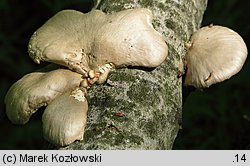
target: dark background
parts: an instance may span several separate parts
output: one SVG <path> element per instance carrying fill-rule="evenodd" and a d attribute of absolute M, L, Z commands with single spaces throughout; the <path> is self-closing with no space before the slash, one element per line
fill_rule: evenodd
<path fill-rule="evenodd" d="M 27 45 L 30 37 L 34 31 L 38 28 L 49 18 L 62 9 L 74 9 L 87 12 L 92 5 L 88 0 L 39 0 L 35 1 L 7 0 L 0 0 L 0 72 L 1 76 L 0 87 L 0 149 L 45 149 L 50 148 L 42 138 L 41 121 L 41 111 L 33 115 L 31 121 L 24 126 L 14 125 L 10 123 L 5 114 L 4 102 L 4 97 L 10 86 L 25 74 L 29 73 L 43 66 L 35 64 L 28 56 L 27 51 Z M 174 149 L 250 149 L 250 62 L 249 58 L 240 73 L 225 82 L 212 86 L 208 89 L 201 91 L 197 91 L 191 93 L 184 103 L 182 129 L 179 133 L 174 145 Z M 247 44 L 250 43 L 250 0 L 241 1 L 237 0 L 209 0 L 208 7 L 203 20 L 203 25 L 207 25 L 211 23 L 218 24 L 229 27 L 238 32 L 243 38 Z"/>

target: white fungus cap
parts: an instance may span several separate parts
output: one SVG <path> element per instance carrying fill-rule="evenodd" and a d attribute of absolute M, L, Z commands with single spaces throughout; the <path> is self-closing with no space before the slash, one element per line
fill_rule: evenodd
<path fill-rule="evenodd" d="M 33 113 L 35 113 L 39 108 L 43 106 L 47 106 L 50 102 L 58 96 L 62 94 L 79 86 L 81 81 L 83 80 L 81 75 L 77 73 L 71 71 L 67 69 L 58 69 L 53 71 L 45 72 L 34 72 L 26 75 L 19 80 L 14 84 L 11 87 L 8 91 L 5 97 L 6 113 L 11 122 L 15 124 L 24 124 L 28 122 Z"/>
<path fill-rule="evenodd" d="M 168 53 L 168 48 L 162 35 L 155 30 L 152 25 L 153 16 L 150 10 L 143 8 L 126 10 L 109 15 L 106 14 L 98 10 L 93 10 L 86 14 L 73 10 L 64 10 L 58 13 L 50 19 L 40 28 L 33 34 L 30 40 L 28 48 L 30 57 L 37 63 L 41 61 L 46 61 L 66 66 L 73 70 L 85 75 L 90 69 L 96 70 L 106 64 L 111 63 L 113 64 L 115 68 L 130 66 L 157 67 L 164 61 Z"/>
<path fill-rule="evenodd" d="M 43 124 L 43 132 L 44 138 L 55 145 L 61 146 L 65 146 L 77 140 L 83 140 L 84 131 L 87 119 L 88 104 L 83 91 L 78 88 L 73 91 L 65 93 L 52 101 L 46 108 L 43 114 L 42 120 Z"/>
<path fill-rule="evenodd" d="M 187 63 L 187 72 L 184 85 L 188 85 L 193 86 L 197 88 L 204 88 L 216 83 L 221 82 L 229 78 L 234 75 L 240 71 L 247 57 L 247 53 L 248 53 L 246 45 L 240 35 L 227 27 L 210 25 L 202 28 L 196 31 L 192 36 L 190 40 L 190 43 L 186 45 L 188 49 L 186 54 L 185 59 Z"/>

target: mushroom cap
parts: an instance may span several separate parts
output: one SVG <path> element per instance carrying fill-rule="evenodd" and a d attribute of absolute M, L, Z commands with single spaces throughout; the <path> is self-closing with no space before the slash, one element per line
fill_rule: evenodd
<path fill-rule="evenodd" d="M 31 58 L 38 64 L 42 61 L 46 61 L 69 67 L 69 68 L 77 71 L 82 74 L 89 70 L 88 61 L 91 59 L 88 57 L 90 52 L 94 34 L 97 30 L 96 24 L 100 24 L 104 21 L 105 15 L 103 12 L 97 10 L 86 14 L 73 10 L 64 10 L 59 12 L 51 18 L 41 27 L 33 34 L 29 42 L 28 47 L 28 51 Z"/>
<path fill-rule="evenodd" d="M 5 97 L 6 111 L 8 117 L 13 123 L 18 124 L 24 124 L 29 121 L 31 115 L 37 111 L 41 106 L 45 106 L 53 100 L 57 96 L 69 90 L 71 90 L 80 85 L 80 82 L 84 79 L 82 79 L 80 74 L 71 71 L 67 69 L 57 69 L 57 70 L 46 72 L 36 72 L 28 74 L 23 77 L 11 86 L 7 93 Z"/>
<path fill-rule="evenodd" d="M 184 84 L 193 86 L 197 88 L 201 88 L 208 87 L 213 84 L 226 80 L 240 71 L 247 57 L 247 49 L 246 45 L 240 35 L 232 30 L 226 27 L 216 25 L 216 26 L 211 25 L 202 28 L 198 30 L 192 35 L 185 59 L 187 62 L 187 72 Z"/>
<path fill-rule="evenodd" d="M 131 9 L 118 12 L 113 14 L 106 17 L 105 25 L 100 27 L 95 37 L 95 47 L 93 47 L 93 51 L 94 55 L 98 55 L 95 61 L 98 65 L 104 62 L 110 62 L 116 66 L 114 67 L 139 66 L 148 67 L 150 68 L 159 66 L 166 58 L 168 54 L 168 48 L 162 35 L 155 30 L 152 25 L 152 21 L 153 17 L 152 12 L 148 9 L 142 8 L 137 9 Z"/>
<path fill-rule="evenodd" d="M 28 48 L 30 57 L 37 63 L 41 61 L 47 61 L 66 66 L 82 74 L 86 74 L 90 70 L 97 70 L 104 65 L 111 62 L 116 67 L 136 66 L 151 67 L 155 67 L 161 64 L 165 59 L 168 53 L 168 48 L 163 38 L 153 27 L 151 23 L 153 15 L 148 9 L 141 8 L 139 9 L 131 9 L 108 15 L 98 10 L 93 10 L 86 14 L 72 10 L 64 10 L 58 13 L 50 19 L 40 28 L 33 34 L 30 40 Z"/>
<path fill-rule="evenodd" d="M 65 146 L 77 140 L 82 140 L 83 138 L 85 125 L 86 125 L 87 118 L 88 104 L 86 99 L 84 95 L 84 92 L 79 89 L 77 89 L 72 92 L 68 92 L 59 96 L 48 105 L 45 110 L 43 114 L 42 120 L 43 126 L 43 134 L 45 139 L 54 144 L 60 146 Z"/>

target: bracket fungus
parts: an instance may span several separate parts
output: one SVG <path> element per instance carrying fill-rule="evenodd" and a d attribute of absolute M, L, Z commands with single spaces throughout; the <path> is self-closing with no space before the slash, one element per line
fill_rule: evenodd
<path fill-rule="evenodd" d="M 18 124 L 25 124 L 30 118 L 32 114 L 36 112 L 39 107 L 43 106 L 47 106 L 42 116 L 44 137 L 50 142 L 56 145 L 63 146 L 67 145 L 77 140 L 82 140 L 87 119 L 88 103 L 85 96 L 92 84 L 96 83 L 101 84 L 105 82 L 108 76 L 110 70 L 130 66 L 138 66 L 154 68 L 163 63 L 167 56 L 168 52 L 168 47 L 162 35 L 155 30 L 152 25 L 153 16 L 150 10 L 142 8 L 138 9 L 130 9 L 108 15 L 98 10 L 94 10 L 86 14 L 73 10 L 64 10 L 58 13 L 50 19 L 40 28 L 33 34 L 28 45 L 28 51 L 31 58 L 37 63 L 41 61 L 46 61 L 68 67 L 70 69 L 57 69 L 53 71 L 45 72 L 35 72 L 25 76 L 14 84 L 9 90 L 5 98 L 6 108 L 7 115 L 12 122 Z"/>
<path fill-rule="evenodd" d="M 32 114 L 36 112 L 40 107 L 48 105 L 50 102 L 58 96 L 69 90 L 71 90 L 80 85 L 80 82 L 84 79 L 82 79 L 80 74 L 71 71 L 66 69 L 58 69 L 53 71 L 45 72 L 36 72 L 28 74 L 23 77 L 14 84 L 11 87 L 5 96 L 6 110 L 7 115 L 11 122 L 17 124 L 24 124 L 28 122 Z"/>
<path fill-rule="evenodd" d="M 60 146 L 64 146 L 69 144 L 77 140 L 81 140 L 83 139 L 85 124 L 86 126 L 88 106 L 87 100 L 85 97 L 85 93 L 78 88 L 70 92 L 70 91 L 58 97 L 49 104 L 46 108 L 43 114 L 42 120 L 43 124 L 43 134 L 45 139 L 54 144 Z"/>
<path fill-rule="evenodd" d="M 66 66 L 75 71 L 86 76 L 90 69 L 102 74 L 102 70 L 107 72 L 110 70 L 103 70 L 106 64 L 112 64 L 113 68 L 117 68 L 131 66 L 156 67 L 160 65 L 165 59 L 168 53 L 168 48 L 162 36 L 152 26 L 152 20 L 153 16 L 150 10 L 143 8 L 131 9 L 107 15 L 98 10 L 93 10 L 86 14 L 73 10 L 64 10 L 58 13 L 50 19 L 40 28 L 33 34 L 30 40 L 28 48 L 30 57 L 37 63 L 41 61 L 46 61 Z"/>
<path fill-rule="evenodd" d="M 240 35 L 232 30 L 226 27 L 215 25 L 209 25 L 198 30 L 193 34 L 190 40 L 186 45 L 187 49 L 187 53 L 185 57 L 185 60 L 187 64 L 187 71 L 184 85 L 189 85 L 198 88 L 203 88 L 208 87 L 213 84 L 226 80 L 240 71 L 247 57 L 247 49 L 246 45 Z"/>

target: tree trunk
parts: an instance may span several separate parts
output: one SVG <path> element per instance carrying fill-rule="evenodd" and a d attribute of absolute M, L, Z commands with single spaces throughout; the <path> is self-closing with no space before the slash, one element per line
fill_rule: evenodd
<path fill-rule="evenodd" d="M 185 54 L 184 44 L 189 38 L 192 33 L 199 28 L 207 4 L 207 0 L 123 0 L 119 1 L 115 0 L 102 0 L 98 7 L 105 12 L 110 13 L 119 11 L 130 8 L 149 8 L 153 13 L 155 17 L 154 24 L 155 29 L 164 35 L 169 48 L 169 54 L 165 62 L 160 66 L 151 71 L 143 69 L 118 69 L 110 74 L 109 78 L 105 84 L 101 85 L 94 85 L 88 94 L 89 107 L 88 120 L 83 141 L 74 143 L 62 149 L 171 149 L 180 127 L 182 116 L 182 79 L 177 77 L 182 67 L 182 59 Z"/>

